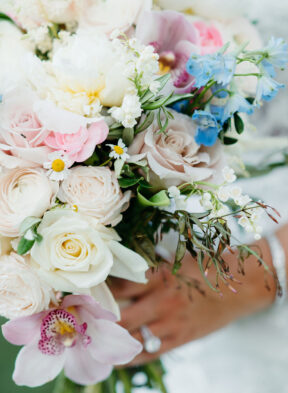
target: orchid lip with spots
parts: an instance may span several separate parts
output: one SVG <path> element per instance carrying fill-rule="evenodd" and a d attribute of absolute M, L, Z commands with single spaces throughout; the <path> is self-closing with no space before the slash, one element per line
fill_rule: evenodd
<path fill-rule="evenodd" d="M 80 384 L 88 385 L 97 383 L 107 378 L 111 372 L 113 365 L 119 365 L 129 362 L 142 350 L 142 346 L 124 329 L 115 323 L 117 318 L 111 313 L 103 309 L 92 297 L 80 295 L 76 296 L 71 295 L 65 297 L 58 308 L 42 312 L 33 316 L 16 319 L 6 323 L 2 329 L 7 340 L 14 344 L 24 346 L 18 355 L 13 378 L 17 384 L 33 387 L 41 385 L 56 377 L 64 367 L 66 375 L 73 381 Z"/>

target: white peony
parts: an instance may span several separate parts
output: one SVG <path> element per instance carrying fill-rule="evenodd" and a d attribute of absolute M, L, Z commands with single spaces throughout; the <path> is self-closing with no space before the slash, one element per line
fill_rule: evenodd
<path fill-rule="evenodd" d="M 81 292 L 100 284 L 110 275 L 142 283 L 146 282 L 145 273 L 148 268 L 147 264 L 141 256 L 120 244 L 120 239 L 115 231 L 98 224 L 97 220 L 87 217 L 67 209 L 58 209 L 46 213 L 38 229 L 38 233 L 43 236 L 43 241 L 34 245 L 31 252 L 33 266 L 38 270 L 40 275 L 56 290 L 68 292 Z"/>
<path fill-rule="evenodd" d="M 110 40 L 105 35 L 99 34 L 91 34 L 91 31 L 85 31 L 81 30 L 75 35 L 68 38 L 66 42 L 56 48 L 53 54 L 53 58 L 51 62 L 42 62 L 34 56 L 26 57 L 25 62 L 28 78 L 43 99 L 48 99 L 53 101 L 61 108 L 83 115 L 91 117 L 99 116 L 102 105 L 110 107 L 117 106 L 121 106 L 124 96 L 134 88 L 134 84 L 129 79 L 125 72 L 130 58 L 125 49 L 118 50 Z"/>
<path fill-rule="evenodd" d="M 53 292 L 49 286 L 41 281 L 33 269 L 32 270 L 28 263 L 28 257 L 24 258 L 15 253 L 11 253 L 10 255 L 0 256 L 0 315 L 10 319 L 31 315 L 42 311 L 49 308 L 50 300 L 54 301 L 55 300 Z"/>
<path fill-rule="evenodd" d="M 58 185 L 50 181 L 42 170 L 22 168 L 9 171 L 0 177 L 0 234 L 9 237 L 15 237 L 19 236 L 19 228 L 24 219 L 30 216 L 41 217 L 52 205 L 58 190 Z"/>
<path fill-rule="evenodd" d="M 176 0 L 155 0 L 155 3 L 164 9 L 167 9 L 186 12 L 189 14 L 195 14 L 202 17 L 210 19 L 226 20 L 229 19 L 244 15 L 246 12 L 248 4 L 249 6 L 248 0 L 242 0 L 241 2 L 237 0 L 222 0 L 220 5 L 218 0 Z"/>
<path fill-rule="evenodd" d="M 9 22 L 5 21 L 0 21 L 0 78 L 1 94 L 3 94 L 4 90 L 13 86 L 18 82 L 23 80 L 25 76 L 23 65 L 23 58 L 29 53 L 33 50 L 27 40 L 23 40 L 23 35 L 18 28 Z"/>
<path fill-rule="evenodd" d="M 74 207 L 81 213 L 98 219 L 100 224 L 116 226 L 121 221 L 122 217 L 121 213 L 128 208 L 131 195 L 129 191 L 123 195 L 116 177 L 114 173 L 108 167 L 84 167 L 80 166 L 71 169 L 67 178 L 62 183 L 57 197 L 64 203 L 68 203 L 70 207 Z"/>
<path fill-rule="evenodd" d="M 79 10 L 79 23 L 81 27 L 85 27 L 89 26 L 94 27 L 99 31 L 108 34 L 117 29 L 124 31 L 128 30 L 132 25 L 137 23 L 138 18 L 141 12 L 145 10 L 151 10 L 152 6 L 152 0 L 82 0 L 81 10 Z"/>

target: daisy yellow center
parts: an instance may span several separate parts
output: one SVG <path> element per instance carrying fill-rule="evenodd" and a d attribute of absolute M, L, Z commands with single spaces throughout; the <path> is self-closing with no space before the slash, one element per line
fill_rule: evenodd
<path fill-rule="evenodd" d="M 65 168 L 65 162 L 61 159 L 57 159 L 52 162 L 52 168 L 54 172 L 62 172 Z"/>
<path fill-rule="evenodd" d="M 122 147 L 118 146 L 114 146 L 114 152 L 115 150 L 116 154 L 121 155 L 124 153 L 124 149 Z"/>

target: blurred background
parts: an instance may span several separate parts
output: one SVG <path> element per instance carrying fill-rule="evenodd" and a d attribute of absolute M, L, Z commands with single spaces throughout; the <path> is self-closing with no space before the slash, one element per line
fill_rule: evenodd
<path fill-rule="evenodd" d="M 239 393 L 245 391 L 245 393 L 288 393 L 288 387 L 285 377 L 288 365 L 288 307 L 284 306 L 281 312 L 270 310 L 262 314 L 234 324 L 206 338 L 185 346 L 164 357 L 164 361 L 168 372 L 167 381 L 170 393 Z M 249 0 L 247 7 L 247 16 L 256 23 L 265 41 L 272 35 L 285 38 L 288 42 L 288 0 Z M 288 206 L 287 202 L 288 188 L 288 169 L 284 167 L 258 179 L 241 181 L 243 186 L 247 192 L 254 196 L 259 195 L 282 213 L 282 223 L 288 220 Z M 252 121 L 258 130 L 258 138 L 267 135 L 288 138 L 288 92 L 283 88 L 273 103 L 265 106 L 255 114 Z M 49 384 L 41 388 L 29 389 L 14 386 L 11 378 L 14 366 L 14 362 L 19 348 L 12 346 L 0 337 L 0 393 L 24 393 L 34 391 L 38 393 L 52 393 L 53 384 Z M 280 73 L 280 80 L 288 86 L 288 71 Z M 277 229 L 268 222 L 264 225 L 269 232 Z M 264 158 L 266 152 L 262 150 Z M 0 319 L 1 324 L 5 321 Z"/>

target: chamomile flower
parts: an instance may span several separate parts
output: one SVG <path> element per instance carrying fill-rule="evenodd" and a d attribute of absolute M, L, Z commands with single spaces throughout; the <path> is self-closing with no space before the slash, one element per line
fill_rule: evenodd
<path fill-rule="evenodd" d="M 107 145 L 111 147 L 111 151 L 109 155 L 109 157 L 116 159 L 120 159 L 125 162 L 128 158 L 130 158 L 129 154 L 127 153 L 128 149 L 121 138 L 118 141 L 117 145 L 111 145 L 113 144 Z"/>
<path fill-rule="evenodd" d="M 48 157 L 49 161 L 44 163 L 43 167 L 48 170 L 47 174 L 50 179 L 56 181 L 63 181 L 67 176 L 69 171 L 68 166 L 69 168 L 69 160 L 65 154 L 64 152 L 59 151 L 51 153 Z"/>

